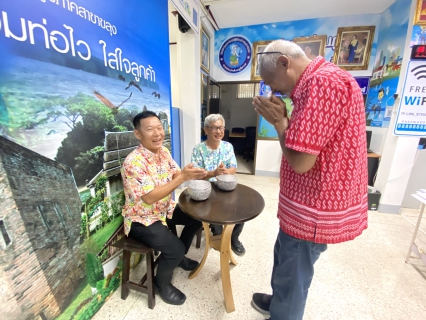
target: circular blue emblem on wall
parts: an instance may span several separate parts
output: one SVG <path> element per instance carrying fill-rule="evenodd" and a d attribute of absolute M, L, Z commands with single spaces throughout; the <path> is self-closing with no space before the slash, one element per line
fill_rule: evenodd
<path fill-rule="evenodd" d="M 251 60 L 252 54 L 252 50 L 250 42 L 245 37 L 238 35 L 239 36 L 234 36 L 225 40 L 220 48 L 219 53 L 219 62 L 221 67 L 226 73 L 231 74 L 238 74 L 245 70 L 249 64 Z"/>

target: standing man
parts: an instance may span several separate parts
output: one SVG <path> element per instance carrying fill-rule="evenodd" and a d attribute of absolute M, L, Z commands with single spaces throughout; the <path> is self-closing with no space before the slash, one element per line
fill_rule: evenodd
<path fill-rule="evenodd" d="M 187 271 L 193 270 L 198 266 L 198 262 L 190 259 L 185 256 L 189 249 L 194 236 L 201 227 L 201 223 L 185 214 L 174 202 L 171 197 L 171 193 L 180 185 L 186 181 L 196 179 L 204 179 L 207 173 L 204 169 L 195 169 L 191 163 L 181 171 L 176 163 L 172 158 L 168 149 L 163 146 L 165 133 L 159 117 L 152 111 L 144 111 L 135 116 L 133 120 L 135 137 L 140 141 L 140 145 L 127 156 L 123 164 L 122 175 L 126 201 L 123 210 L 125 234 L 130 237 L 152 248 L 161 252 L 155 279 L 157 290 L 163 300 L 167 303 L 175 305 L 182 305 L 186 299 L 185 294 L 171 284 L 172 277 L 174 269 L 178 266 Z M 185 225 L 179 239 L 166 226 Z"/>
<path fill-rule="evenodd" d="M 302 320 L 308 292 L 314 273 L 314 264 L 327 245 L 351 240 L 361 234 L 367 227 L 367 176 L 366 127 L 362 93 L 357 83 L 349 73 L 340 69 L 320 56 L 311 61 L 299 46 L 289 41 L 280 40 L 270 43 L 262 54 L 260 61 L 260 74 L 265 83 L 270 86 L 273 92 L 289 96 L 294 105 L 291 120 L 287 118 L 285 102 L 273 95 L 271 99 L 255 97 L 253 103 L 255 110 L 274 126 L 278 134 L 283 155 L 280 172 L 280 192 L 278 210 L 280 228 L 274 250 L 274 263 L 271 280 L 272 295 L 257 293 L 253 294 L 252 306 L 257 310 L 270 316 L 274 320 Z"/>

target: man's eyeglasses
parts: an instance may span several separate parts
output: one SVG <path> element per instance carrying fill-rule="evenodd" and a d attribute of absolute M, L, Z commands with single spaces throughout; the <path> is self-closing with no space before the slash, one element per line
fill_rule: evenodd
<path fill-rule="evenodd" d="M 219 132 L 223 132 L 225 128 L 224 126 L 216 127 L 218 126 L 213 126 L 211 127 L 207 127 L 209 128 L 214 132 L 221 131 Z"/>
<path fill-rule="evenodd" d="M 283 53 L 274 51 L 271 51 L 267 52 L 258 52 L 257 55 L 272 54 L 279 54 L 284 55 Z"/>

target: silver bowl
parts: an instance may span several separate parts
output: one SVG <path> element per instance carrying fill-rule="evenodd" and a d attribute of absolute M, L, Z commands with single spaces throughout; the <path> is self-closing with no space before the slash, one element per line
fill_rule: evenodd
<path fill-rule="evenodd" d="M 194 180 L 189 183 L 188 188 L 188 194 L 191 199 L 198 201 L 203 201 L 207 199 L 210 195 L 211 191 L 211 184 L 209 181 L 201 180 Z"/>
<path fill-rule="evenodd" d="M 225 175 L 216 176 L 217 182 L 218 187 L 222 190 L 227 191 L 231 191 L 235 189 L 237 185 L 237 177 L 234 175 L 225 174 Z"/>

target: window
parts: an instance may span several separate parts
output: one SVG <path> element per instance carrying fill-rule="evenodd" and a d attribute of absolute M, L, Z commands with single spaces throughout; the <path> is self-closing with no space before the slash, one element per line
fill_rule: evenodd
<path fill-rule="evenodd" d="M 45 209 L 45 207 L 41 205 L 38 205 L 37 208 L 40 214 L 41 219 L 43 224 L 47 230 L 48 231 L 50 231 L 50 227 L 49 222 L 45 213 L 43 210 Z"/>
<path fill-rule="evenodd" d="M 246 83 L 244 84 L 238 84 L 237 91 L 237 97 L 238 99 L 243 98 L 252 98 L 257 95 L 259 95 L 260 85 L 260 83 Z"/>
<path fill-rule="evenodd" d="M 254 90 L 255 84 L 253 83 L 247 83 L 245 84 L 238 84 L 237 91 L 237 97 L 238 99 L 243 98 L 253 98 L 254 96 Z"/>
<path fill-rule="evenodd" d="M 0 230 L 3 241 L 5 245 L 5 249 L 11 242 L 11 240 L 8 233 L 5 225 L 3 219 L 0 219 Z"/>
<path fill-rule="evenodd" d="M 255 90 L 254 88 L 255 92 L 255 96 L 258 96 L 260 92 L 260 83 L 256 83 L 255 86 Z"/>
<path fill-rule="evenodd" d="M 55 203 L 54 204 L 54 208 L 56 215 L 57 215 L 60 222 L 65 229 L 65 223 L 64 218 L 59 206 Z"/>

